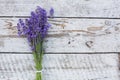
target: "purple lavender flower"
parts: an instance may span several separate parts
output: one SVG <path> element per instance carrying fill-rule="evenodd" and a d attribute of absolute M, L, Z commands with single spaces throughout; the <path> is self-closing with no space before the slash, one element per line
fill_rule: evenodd
<path fill-rule="evenodd" d="M 50 11 L 49 15 L 50 13 L 50 17 L 53 17 L 54 15 L 54 9 L 52 8 L 51 7 Z"/>
<path fill-rule="evenodd" d="M 31 12 L 31 16 L 27 19 L 24 21 L 21 19 L 19 19 L 19 23 L 17 25 L 18 33 L 19 35 L 23 35 L 27 37 L 29 43 L 31 43 L 32 50 L 34 46 L 34 49 L 36 45 L 35 44 L 40 41 L 37 40 L 43 41 L 43 40 L 45 37 L 47 33 L 50 26 L 50 24 L 48 22 L 47 18 L 47 14 L 46 10 L 42 8 L 39 6 L 38 6 L 36 10 Z M 53 8 L 51 8 L 50 13 L 50 14 L 52 17 L 54 12 Z"/>
<path fill-rule="evenodd" d="M 19 23 L 17 25 L 18 33 L 19 37 L 21 35 L 20 24 Z"/>

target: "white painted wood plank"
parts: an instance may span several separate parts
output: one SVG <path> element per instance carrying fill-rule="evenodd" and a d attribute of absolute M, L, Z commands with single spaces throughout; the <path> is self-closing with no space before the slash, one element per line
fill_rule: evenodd
<path fill-rule="evenodd" d="M 45 54 L 43 60 L 43 80 L 79 80 L 119 80 L 118 73 L 119 75 L 118 68 L 118 54 L 114 54 L 115 53 L 111 54 L 75 54 Z M 33 80 L 35 77 L 35 72 L 33 59 L 32 54 L 0 54 L 0 80 Z"/>
<path fill-rule="evenodd" d="M 120 22 L 119 22 L 120 20 L 118 19 L 83 19 L 77 18 L 79 19 L 73 18 L 56 18 L 52 19 L 49 19 L 49 21 L 51 24 L 52 25 L 49 31 L 49 34 L 52 34 L 65 33 L 63 34 L 68 33 L 68 35 L 74 35 L 79 34 L 77 35 L 92 36 L 99 36 L 107 34 L 118 34 L 120 30 L 119 31 L 120 27 Z M 20 18 L 0 18 L 0 31 L 1 29 L 0 33 L 0 37 L 6 35 L 6 36 L 9 35 L 17 35 L 17 31 L 16 26 L 18 22 L 18 19 Z"/>
<path fill-rule="evenodd" d="M 37 5 L 38 6 L 39 5 L 43 7 L 48 10 L 49 10 L 51 6 L 52 7 L 55 9 L 55 16 L 60 17 L 112 17 L 119 18 L 120 16 L 120 7 L 119 9 L 120 4 L 120 0 L 108 0 L 110 1 L 104 0 L 98 0 L 100 1 L 96 0 L 18 0 L 20 1 L 16 0 L 0 0 L 0 16 L 28 16 L 30 12 L 31 11 L 35 9 Z"/>
<path fill-rule="evenodd" d="M 48 35 L 45 41 L 45 51 L 48 52 L 54 52 L 52 53 L 60 52 L 58 53 L 65 52 L 103 52 L 120 52 L 120 38 L 119 40 L 120 34 L 120 24 L 119 19 L 110 19 L 112 20 L 106 19 L 76 19 L 70 18 L 72 19 L 64 18 L 59 18 L 57 19 L 51 19 L 49 20 L 52 25 L 52 26 L 49 31 Z M 7 52 L 31 52 L 28 44 L 26 39 L 17 37 L 17 31 L 16 26 L 18 18 L 12 18 L 14 19 L 9 18 L 7 19 L 1 18 L 3 19 L 0 19 L 0 40 L 0 51 Z"/>

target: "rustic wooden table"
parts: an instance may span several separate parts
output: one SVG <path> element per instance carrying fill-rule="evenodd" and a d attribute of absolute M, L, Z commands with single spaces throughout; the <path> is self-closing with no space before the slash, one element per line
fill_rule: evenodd
<path fill-rule="evenodd" d="M 49 19 L 49 21 L 52 25 L 52 26 L 49 31 L 49 33 L 44 43 L 44 45 L 46 52 L 44 56 L 43 65 L 43 80 L 120 80 L 119 75 L 119 62 L 120 42 L 120 0 L 0 0 L 0 80 L 34 80 L 35 76 L 35 71 L 33 57 L 30 49 L 26 39 L 18 37 L 17 34 L 16 24 L 19 18 L 25 18 L 29 16 L 31 11 L 33 10 L 39 5 L 43 7 L 48 10 L 52 7 L 54 8 L 55 12 L 55 18 L 53 19 Z"/>

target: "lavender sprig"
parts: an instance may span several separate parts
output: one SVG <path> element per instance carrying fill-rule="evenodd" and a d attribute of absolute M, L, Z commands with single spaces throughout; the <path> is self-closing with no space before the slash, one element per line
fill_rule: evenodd
<path fill-rule="evenodd" d="M 54 14 L 54 9 L 52 7 L 50 10 L 50 17 L 53 18 Z"/>
<path fill-rule="evenodd" d="M 39 6 L 38 5 L 36 10 L 31 12 L 31 16 L 27 19 L 24 20 L 20 19 L 19 20 L 18 24 L 17 22 L 18 35 L 21 36 L 25 36 L 27 38 L 33 52 L 34 58 L 34 60 L 36 64 L 36 66 L 35 66 L 37 71 L 41 71 L 42 69 L 42 58 L 44 53 L 43 46 L 43 42 L 45 37 L 46 37 L 49 27 L 51 26 L 49 22 L 48 21 L 47 13 L 45 9 L 44 9 Z M 42 74 L 40 73 L 36 73 L 36 80 L 42 80 Z M 53 17 L 54 11 L 52 7 L 50 11 L 50 16 Z"/>

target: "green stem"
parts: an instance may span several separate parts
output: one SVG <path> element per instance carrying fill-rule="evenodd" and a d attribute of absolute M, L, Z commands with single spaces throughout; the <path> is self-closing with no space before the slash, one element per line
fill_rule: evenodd
<path fill-rule="evenodd" d="M 36 51 L 34 52 L 33 53 L 35 63 L 35 67 L 37 71 L 41 71 L 42 69 L 42 64 L 43 54 L 44 54 L 42 46 L 43 46 L 43 41 L 40 41 L 36 46 Z M 42 80 L 42 73 L 40 72 L 38 73 L 36 73 L 36 79 L 34 80 Z"/>
<path fill-rule="evenodd" d="M 36 79 L 34 80 L 42 80 L 42 74 L 40 73 L 36 73 Z"/>

